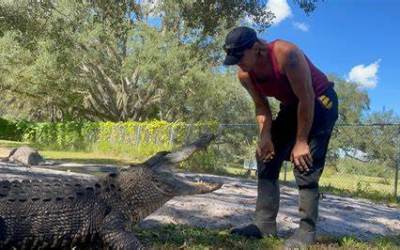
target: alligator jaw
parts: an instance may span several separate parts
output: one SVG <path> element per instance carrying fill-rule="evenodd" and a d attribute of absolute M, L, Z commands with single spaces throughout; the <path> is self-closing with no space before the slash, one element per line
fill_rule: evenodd
<path fill-rule="evenodd" d="M 187 159 L 196 152 L 206 148 L 215 137 L 213 134 L 205 134 L 192 143 L 182 147 L 174 152 L 159 152 L 144 163 L 153 170 L 154 175 L 161 181 L 166 184 L 172 190 L 174 195 L 181 195 L 200 194 L 212 192 L 220 188 L 222 185 L 218 183 L 214 183 L 207 181 L 203 181 L 195 180 L 191 177 L 176 173 L 173 168 L 174 165 Z"/>
<path fill-rule="evenodd" d="M 222 184 L 218 183 L 214 183 L 209 181 L 204 181 L 200 179 L 195 179 L 192 177 L 179 175 L 174 177 L 177 179 L 175 192 L 179 195 L 203 194 L 212 192 L 222 187 Z"/>

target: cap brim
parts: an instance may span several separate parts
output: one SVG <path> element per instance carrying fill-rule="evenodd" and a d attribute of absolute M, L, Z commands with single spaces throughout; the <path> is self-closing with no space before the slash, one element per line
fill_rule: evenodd
<path fill-rule="evenodd" d="M 223 64 L 227 66 L 231 65 L 235 65 L 239 63 L 240 59 L 241 58 L 236 56 L 230 55 L 226 55 L 225 59 L 223 63 Z"/>

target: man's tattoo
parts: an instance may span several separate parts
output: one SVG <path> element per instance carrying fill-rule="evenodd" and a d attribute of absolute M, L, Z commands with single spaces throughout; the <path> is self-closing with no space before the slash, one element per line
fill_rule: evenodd
<path fill-rule="evenodd" d="M 288 56 L 288 64 L 290 68 L 296 68 L 298 66 L 299 62 L 299 58 L 297 53 L 298 52 L 293 50 L 292 52 L 291 50 Z"/>

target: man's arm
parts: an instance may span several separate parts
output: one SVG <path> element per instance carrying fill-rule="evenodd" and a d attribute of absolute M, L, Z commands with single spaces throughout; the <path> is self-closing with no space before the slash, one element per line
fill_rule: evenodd
<path fill-rule="evenodd" d="M 242 85 L 248 92 L 252 98 L 255 105 L 256 118 L 259 128 L 260 142 L 259 147 L 257 151 L 259 155 L 262 160 L 268 160 L 272 158 L 275 154 L 271 138 L 271 132 L 272 116 L 269 104 L 267 99 L 263 98 L 255 89 L 252 83 L 248 73 L 241 70 L 238 71 L 238 77 Z"/>
<path fill-rule="evenodd" d="M 308 137 L 312 126 L 314 115 L 314 110 L 315 94 L 312 85 L 311 75 L 309 67 L 304 55 L 295 45 L 289 44 L 285 44 L 283 51 L 282 67 L 291 85 L 292 90 L 298 99 L 298 109 L 297 118 L 298 122 L 297 126 L 296 143 L 292 152 L 291 158 L 295 165 L 301 170 L 308 170 L 312 163 L 310 151 L 308 144 Z"/>

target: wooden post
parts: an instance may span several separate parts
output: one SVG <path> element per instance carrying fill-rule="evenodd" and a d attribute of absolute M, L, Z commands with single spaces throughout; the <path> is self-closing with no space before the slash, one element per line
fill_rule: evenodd
<path fill-rule="evenodd" d="M 394 196 L 397 201 L 398 199 L 398 195 L 397 197 L 398 191 L 398 181 L 399 181 L 398 177 L 400 161 L 400 156 L 397 156 L 397 158 L 395 163 L 396 167 L 395 165 L 395 171 L 394 188 Z"/>

